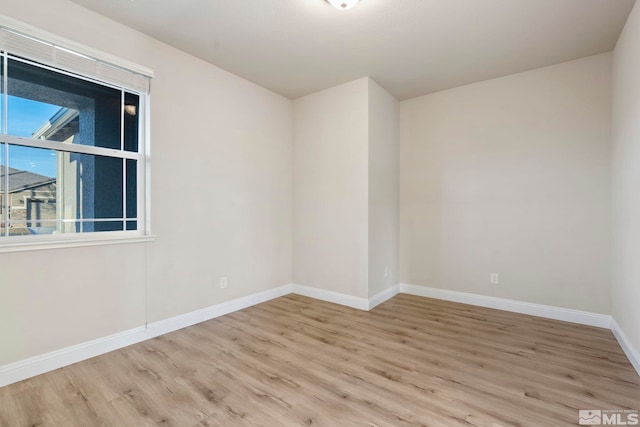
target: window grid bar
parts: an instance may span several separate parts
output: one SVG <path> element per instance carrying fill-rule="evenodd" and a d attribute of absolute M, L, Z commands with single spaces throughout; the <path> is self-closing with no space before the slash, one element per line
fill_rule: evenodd
<path fill-rule="evenodd" d="M 79 224 L 80 225 L 79 228 L 81 233 L 84 233 L 84 222 L 81 221 Z M 81 188 L 81 194 L 84 194 L 84 184 L 81 180 L 80 184 Z M 79 214 L 81 217 L 81 219 L 84 219 L 84 211 L 82 208 L 79 213 Z M 84 173 L 83 169 L 82 171 L 81 169 L 81 173 Z M 84 199 L 84 195 L 80 196 Z"/>
<path fill-rule="evenodd" d="M 122 151 L 114 149 L 76 144 L 69 144 L 56 141 L 46 140 L 41 140 L 14 136 L 5 134 L 0 135 L 0 142 L 6 143 L 11 145 L 15 145 L 35 148 L 39 148 L 74 153 L 94 155 L 117 158 L 138 160 L 140 156 L 140 152 L 134 152 Z"/>
<path fill-rule="evenodd" d="M 138 128 L 141 132 L 138 137 L 139 147 L 139 151 L 145 154 L 141 158 L 144 165 L 137 164 L 137 195 L 143 194 L 144 198 L 138 196 L 137 215 L 143 215 L 142 230 L 144 234 L 151 234 L 151 214 L 150 210 L 151 204 L 151 174 L 150 127 L 151 114 L 150 110 L 151 100 L 151 95 L 148 93 L 142 95 L 140 99 L 145 101 L 140 103 L 141 112 L 138 117 Z M 140 223 L 138 223 L 138 230 L 140 230 Z"/>
<path fill-rule="evenodd" d="M 120 149 L 123 153 L 125 150 L 125 140 L 125 126 L 124 124 L 125 114 L 124 110 L 125 106 L 125 91 L 121 89 L 121 104 L 120 111 L 121 119 L 120 140 Z M 127 213 L 127 206 L 126 202 L 127 194 L 127 189 L 126 185 L 127 181 L 127 159 L 122 159 L 123 168 L 122 183 L 122 191 L 123 217 L 127 218 L 126 217 Z M 123 219 L 123 226 L 126 231 L 126 219 Z"/>
<path fill-rule="evenodd" d="M 8 87 L 7 89 L 8 81 L 8 56 L 6 52 L 2 52 L 3 64 L 3 71 L 2 69 L 3 77 L 2 87 L 3 91 L 3 114 L 2 133 L 8 133 L 8 113 L 7 109 L 8 99 Z"/>
<path fill-rule="evenodd" d="M 9 181 L 9 145 L 4 142 L 4 161 L 5 165 L 4 188 L 5 188 L 4 195 L 5 199 L 4 202 L 4 213 L 3 211 L 5 225 L 4 230 L 4 235 L 9 237 L 9 214 L 10 204 Z M 3 114 L 2 133 L 5 134 L 8 132 L 8 75 L 8 56 L 6 52 L 2 52 L 3 62 L 3 69 L 2 71 L 3 75 L 2 84 L 3 94 L 2 98 L 3 108 Z"/>
<path fill-rule="evenodd" d="M 99 222 L 127 222 L 138 221 L 138 218 L 119 218 L 93 218 L 85 219 L 87 218 L 79 219 L 49 219 L 27 220 L 10 220 L 9 223 L 12 224 L 23 224 L 39 222 L 44 223 L 76 223 Z"/>

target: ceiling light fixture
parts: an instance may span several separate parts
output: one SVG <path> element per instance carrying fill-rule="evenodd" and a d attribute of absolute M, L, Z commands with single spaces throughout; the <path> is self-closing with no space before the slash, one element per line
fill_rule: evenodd
<path fill-rule="evenodd" d="M 347 10 L 352 8 L 360 1 L 358 0 L 325 0 L 335 8 L 339 10 Z"/>

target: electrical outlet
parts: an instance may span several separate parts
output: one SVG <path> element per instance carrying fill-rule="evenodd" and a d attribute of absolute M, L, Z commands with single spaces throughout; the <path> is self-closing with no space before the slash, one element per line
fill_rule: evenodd
<path fill-rule="evenodd" d="M 490 276 L 490 283 L 494 285 L 498 285 L 499 283 L 499 274 L 497 273 L 491 273 Z"/>
<path fill-rule="evenodd" d="M 220 288 L 222 289 L 226 289 L 228 285 L 228 281 L 227 277 L 221 277 L 220 280 Z"/>

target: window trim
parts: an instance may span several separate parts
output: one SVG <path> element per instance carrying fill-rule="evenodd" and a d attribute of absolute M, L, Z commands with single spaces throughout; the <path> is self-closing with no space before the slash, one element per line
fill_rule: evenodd
<path fill-rule="evenodd" d="M 2 137 L 5 149 L 10 145 L 23 146 L 115 158 L 137 160 L 138 193 L 137 198 L 138 230 L 105 231 L 85 233 L 76 233 L 48 235 L 12 236 L 0 236 L 0 253 L 22 251 L 147 242 L 155 240 L 155 236 L 151 234 L 150 195 L 150 101 L 149 84 L 146 91 L 101 79 L 91 74 L 85 75 L 80 71 L 64 68 L 58 64 L 52 64 L 39 58 L 19 53 L 29 63 L 33 62 L 44 69 L 93 82 L 122 91 L 123 97 L 125 92 L 135 93 L 140 99 L 139 148 L 137 152 L 114 149 L 76 144 L 71 145 L 56 141 L 40 140 L 14 136 L 4 133 Z M 153 77 L 154 73 L 151 69 L 63 38 L 7 17 L 0 14 L 0 28 L 50 45 L 54 48 L 59 49 L 94 60 L 100 63 L 149 78 Z M 20 60 L 14 52 L 4 46 L 0 46 L 4 57 Z M 7 126 L 6 116 L 3 121 Z M 123 180 L 126 173 L 124 167 Z"/>
<path fill-rule="evenodd" d="M 29 236 L 15 236 L 3 238 L 9 240 L 5 242 L 0 241 L 0 253 L 17 252 L 39 250 L 71 248 L 123 244 L 151 242 L 156 240 L 156 236 L 150 234 L 142 235 L 137 231 L 117 231 L 115 232 L 97 232 L 84 234 L 51 235 Z"/>
<path fill-rule="evenodd" d="M 26 147 L 46 149 L 67 152 L 93 155 L 134 160 L 141 160 L 141 156 L 139 152 L 127 151 L 101 147 L 77 144 L 68 144 L 57 141 L 49 140 L 39 140 L 3 134 L 1 143 Z"/>

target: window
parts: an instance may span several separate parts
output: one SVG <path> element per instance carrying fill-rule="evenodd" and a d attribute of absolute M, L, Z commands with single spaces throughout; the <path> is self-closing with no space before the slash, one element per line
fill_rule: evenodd
<path fill-rule="evenodd" d="M 146 152 L 148 145 L 145 140 L 147 124 L 148 78 L 144 76 L 51 43 L 4 28 L 0 30 L 0 244 L 18 241 L 42 241 L 54 237 L 35 237 L 44 235 L 83 236 L 100 232 L 115 232 L 121 235 L 144 235 L 148 233 L 146 186 L 147 178 Z"/>

